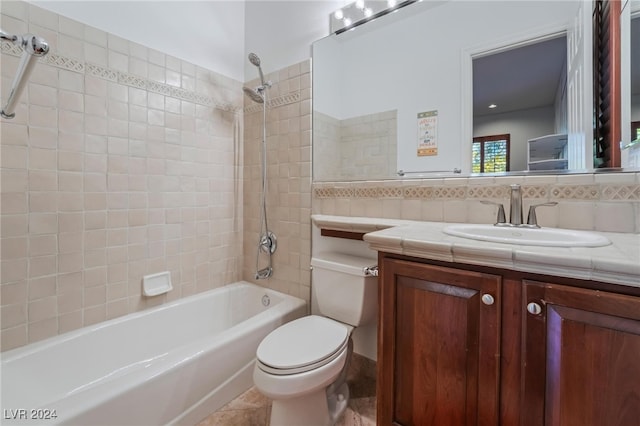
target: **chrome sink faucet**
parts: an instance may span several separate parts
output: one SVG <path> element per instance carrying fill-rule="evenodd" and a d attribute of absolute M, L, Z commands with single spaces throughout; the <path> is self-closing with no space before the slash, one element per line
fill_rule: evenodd
<path fill-rule="evenodd" d="M 509 223 L 513 226 L 518 226 L 522 225 L 523 220 L 522 207 L 522 196 L 521 185 L 517 184 L 510 185 L 511 189 L 510 202 L 510 214 Z"/>
<path fill-rule="evenodd" d="M 499 206 L 497 220 L 494 226 L 511 226 L 518 227 L 541 228 L 537 223 L 536 208 L 542 206 L 552 206 L 557 205 L 557 202 L 549 202 L 533 205 L 530 206 L 526 225 L 523 224 L 522 201 L 522 194 L 521 185 L 517 184 L 511 184 L 510 204 L 510 215 L 508 224 L 506 221 L 504 207 L 501 203 L 497 203 L 489 201 L 481 201 L 481 203 Z"/>

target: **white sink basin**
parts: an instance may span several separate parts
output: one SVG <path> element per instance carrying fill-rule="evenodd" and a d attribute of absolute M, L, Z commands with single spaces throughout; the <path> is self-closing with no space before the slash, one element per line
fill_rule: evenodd
<path fill-rule="evenodd" d="M 443 232 L 449 235 L 483 241 L 495 242 L 509 244 L 542 246 L 559 247 L 598 247 L 608 245 L 612 243 L 605 237 L 596 233 L 585 231 L 572 230 L 552 228 L 531 228 L 487 225 L 483 224 L 457 224 L 444 227 Z"/>

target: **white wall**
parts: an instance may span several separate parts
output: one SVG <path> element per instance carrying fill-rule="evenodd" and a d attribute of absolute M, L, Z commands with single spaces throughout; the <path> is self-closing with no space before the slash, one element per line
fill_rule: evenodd
<path fill-rule="evenodd" d="M 245 5 L 244 1 L 51 1 L 29 0 L 34 4 L 62 15 L 190 62 L 240 81 L 244 81 L 244 62 L 241 54 L 244 50 L 245 33 L 244 19 Z"/>
<path fill-rule="evenodd" d="M 329 14 L 351 1 L 325 0 L 268 1 L 246 1 L 246 11 L 245 54 L 243 59 L 245 66 L 245 82 L 258 76 L 256 69 L 246 60 L 248 53 L 252 52 L 257 54 L 261 59 L 263 72 L 268 73 L 307 59 L 311 56 L 311 43 L 329 34 Z"/>
<path fill-rule="evenodd" d="M 346 3 L 338 0 L 259 1 L 230 0 L 194 1 L 69 1 L 27 0 L 32 3 L 59 14 L 193 63 L 240 81 L 249 81 L 257 76 L 256 70 L 247 60 L 248 52 L 255 52 L 262 60 L 263 72 L 268 73 L 308 59 L 311 55 L 311 43 L 329 34 L 329 14 Z"/>

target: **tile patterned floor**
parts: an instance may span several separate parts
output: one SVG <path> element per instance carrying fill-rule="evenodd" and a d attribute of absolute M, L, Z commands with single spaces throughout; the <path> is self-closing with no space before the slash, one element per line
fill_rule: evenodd
<path fill-rule="evenodd" d="M 347 378 L 350 388 L 351 396 L 347 410 L 336 426 L 376 426 L 375 362 L 354 353 Z M 268 426 L 271 406 L 271 401 L 260 393 L 253 387 L 200 422 L 197 426 Z"/>

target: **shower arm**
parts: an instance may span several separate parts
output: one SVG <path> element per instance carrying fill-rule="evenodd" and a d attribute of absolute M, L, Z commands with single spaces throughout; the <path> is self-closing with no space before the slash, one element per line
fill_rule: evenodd
<path fill-rule="evenodd" d="M 0 39 L 17 45 L 23 49 L 23 53 L 5 106 L 0 110 L 0 114 L 3 118 L 10 119 L 15 118 L 15 107 L 38 58 L 45 56 L 49 51 L 49 46 L 45 40 L 32 34 L 26 34 L 21 36 L 9 34 L 0 29 Z"/>

